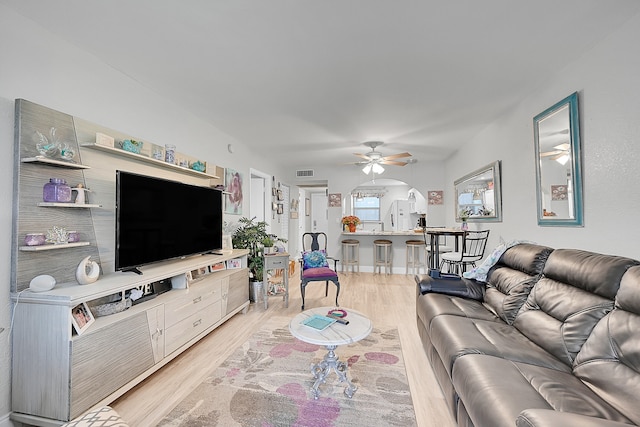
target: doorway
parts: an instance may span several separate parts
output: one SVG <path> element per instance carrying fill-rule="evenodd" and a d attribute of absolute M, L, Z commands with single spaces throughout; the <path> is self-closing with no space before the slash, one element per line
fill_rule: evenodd
<path fill-rule="evenodd" d="M 325 189 L 325 191 L 321 193 L 317 192 L 311 193 L 311 232 L 328 232 L 328 198 Z"/>

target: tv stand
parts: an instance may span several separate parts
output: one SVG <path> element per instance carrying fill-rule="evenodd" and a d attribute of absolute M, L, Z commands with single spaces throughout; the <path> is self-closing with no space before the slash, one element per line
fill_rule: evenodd
<path fill-rule="evenodd" d="M 235 250 L 226 256 L 206 255 L 145 266 L 144 276 L 113 273 L 105 274 L 96 283 L 80 286 L 74 283 L 59 284 L 52 290 L 39 293 L 23 292 L 16 307 L 13 335 L 12 419 L 29 425 L 50 426 L 72 420 L 91 408 L 111 403 L 232 317 L 249 306 L 249 285 L 246 250 Z M 94 322 L 78 336 L 71 324 L 71 309 L 84 302 L 90 307 L 106 296 L 117 295 L 171 278 L 171 289 L 118 313 L 96 318 Z M 231 259 L 241 259 L 241 268 L 217 270 L 210 268 Z"/>
<path fill-rule="evenodd" d="M 122 270 L 122 272 L 133 272 L 137 274 L 138 275 L 143 275 L 143 272 L 137 267 L 133 267 L 131 268 L 127 268 Z"/>

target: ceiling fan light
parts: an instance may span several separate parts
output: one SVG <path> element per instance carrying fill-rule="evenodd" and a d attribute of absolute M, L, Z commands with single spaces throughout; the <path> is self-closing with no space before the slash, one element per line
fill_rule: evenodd
<path fill-rule="evenodd" d="M 381 174 L 384 172 L 384 168 L 379 164 L 375 163 L 372 167 L 374 173 Z"/>
<path fill-rule="evenodd" d="M 372 165 L 371 164 L 367 164 L 362 170 L 363 173 L 367 174 L 371 171 L 372 167 Z"/>

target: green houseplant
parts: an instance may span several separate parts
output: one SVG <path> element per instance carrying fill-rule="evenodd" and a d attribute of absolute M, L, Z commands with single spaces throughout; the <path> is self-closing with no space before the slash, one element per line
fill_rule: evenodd
<path fill-rule="evenodd" d="M 234 248 L 241 249 L 249 249 L 248 260 L 248 266 L 253 280 L 262 282 L 263 278 L 263 257 L 262 241 L 269 237 L 266 228 L 267 224 L 263 221 L 253 221 L 257 218 L 250 218 L 243 217 L 238 220 L 239 225 L 232 236 L 232 243 Z"/>
<path fill-rule="evenodd" d="M 273 247 L 277 241 L 286 242 L 286 239 L 281 239 L 274 235 L 270 234 L 266 231 L 267 223 L 263 221 L 255 221 L 255 217 L 251 219 L 244 217 L 239 219 L 239 224 L 232 236 L 232 243 L 234 248 L 249 250 L 248 259 L 248 267 L 251 273 L 252 279 L 255 281 L 262 282 L 264 277 L 264 261 L 263 256 L 265 247 Z"/>

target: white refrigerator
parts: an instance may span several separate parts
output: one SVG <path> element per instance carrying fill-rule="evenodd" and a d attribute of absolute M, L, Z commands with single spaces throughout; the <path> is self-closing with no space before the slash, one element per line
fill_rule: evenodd
<path fill-rule="evenodd" d="M 397 199 L 393 201 L 391 206 L 390 213 L 390 219 L 391 229 L 394 231 L 404 231 L 412 229 L 410 209 L 410 204 L 408 200 Z"/>

